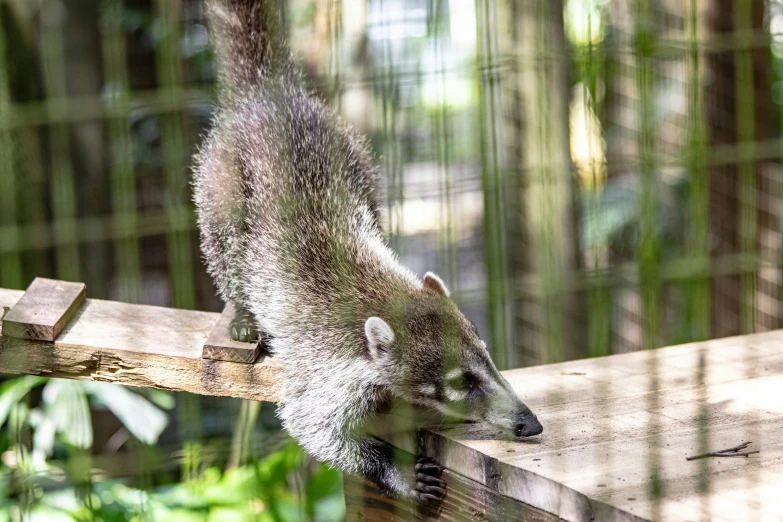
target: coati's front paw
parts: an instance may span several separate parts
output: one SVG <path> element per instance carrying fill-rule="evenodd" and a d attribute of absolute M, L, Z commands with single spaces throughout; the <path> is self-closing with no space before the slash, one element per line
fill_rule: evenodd
<path fill-rule="evenodd" d="M 252 315 L 245 313 L 238 313 L 231 322 L 229 330 L 231 338 L 236 341 L 243 342 L 255 342 L 259 340 L 259 336 L 255 322 L 253 319 Z"/>
<path fill-rule="evenodd" d="M 419 457 L 415 465 L 416 478 L 415 489 L 415 495 L 417 502 L 421 505 L 426 506 L 436 504 L 442 501 L 446 493 L 446 484 L 441 478 L 443 468 L 435 463 L 431 458 Z"/>
<path fill-rule="evenodd" d="M 246 325 L 232 324 L 230 328 L 230 334 L 232 339 L 239 342 L 244 342 L 249 343 L 253 342 L 258 341 L 258 335 L 254 328 Z"/>

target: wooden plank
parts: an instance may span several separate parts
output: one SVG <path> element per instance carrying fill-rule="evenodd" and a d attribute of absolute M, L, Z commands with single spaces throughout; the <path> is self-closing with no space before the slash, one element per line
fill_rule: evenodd
<path fill-rule="evenodd" d="M 423 430 L 424 454 L 437 459 L 441 464 L 496 491 L 569 520 L 580 520 L 579 507 L 589 506 L 597 520 L 781 520 L 783 505 L 778 499 L 783 488 L 783 423 L 783 332 L 779 331 L 642 352 L 503 372 L 526 402 L 533 407 L 545 428 L 543 435 L 523 441 L 513 441 L 497 431 L 476 424 Z M 700 442 L 706 440 L 710 451 L 725 448 L 750 440 L 762 452 L 747 459 L 711 459 L 687 462 L 684 457 L 702 452 Z M 662 487 L 660 499 L 654 494 L 653 479 L 656 470 Z M 407 443 L 396 439 L 395 444 L 405 447 Z"/>
<path fill-rule="evenodd" d="M 203 348 L 202 357 L 206 359 L 220 360 L 251 364 L 256 360 L 260 352 L 260 342 L 254 342 L 251 343 L 235 341 L 230 334 L 230 326 L 232 321 L 235 316 L 235 307 L 230 301 L 226 305 L 218 321 L 211 331 L 207 340 Z"/>
<path fill-rule="evenodd" d="M 202 359 L 202 346 L 221 314 L 128 304 L 94 299 L 88 299 L 53 344 L 0 336 L 0 373 L 41 375 L 53 377 L 110 382 L 127 385 L 274 402 L 278 401 L 278 381 L 282 367 L 274 357 L 264 357 L 252 365 Z M 13 307 L 24 292 L 0 289 L 0 307 Z"/>
<path fill-rule="evenodd" d="M 760 450 L 760 454 L 744 458 L 705 459 L 698 464 L 685 461 L 685 455 L 698 454 L 698 432 L 679 432 L 662 434 L 660 441 L 660 472 L 663 497 L 658 504 L 647 500 L 650 485 L 645 466 L 639 466 L 641 453 L 633 460 L 628 459 L 635 447 L 643 447 L 644 440 L 619 453 L 605 443 L 591 448 L 581 448 L 568 453 L 565 465 L 581 457 L 592 463 L 603 455 L 611 455 L 612 461 L 606 466 L 587 465 L 587 473 L 573 477 L 574 487 L 594 485 L 598 475 L 619 477 L 614 487 L 589 493 L 595 498 L 610 504 L 621 505 L 651 520 L 708 520 L 716 522 L 743 520 L 783 520 L 783 503 L 779 500 L 783 489 L 783 442 L 780 437 L 781 423 L 779 418 L 773 421 L 737 424 L 709 431 L 710 448 L 715 450 L 734 446 L 746 439 L 753 438 L 752 448 Z M 708 491 L 698 495 L 699 481 L 708 477 Z M 704 477 L 700 476 L 700 469 L 704 469 Z"/>
<path fill-rule="evenodd" d="M 42 278 L 36 278 L 27 289 L 24 295 L 3 318 L 3 335 L 33 340 L 48 341 L 54 341 L 65 325 L 69 321 L 84 302 L 86 297 L 86 286 L 82 283 L 75 283 Z"/>
<path fill-rule="evenodd" d="M 563 519 L 499 494 L 495 491 L 449 470 L 444 470 L 442 477 L 447 485 L 448 493 L 442 504 L 434 509 L 422 512 L 411 505 L 390 499 L 382 495 L 375 484 L 344 474 L 344 485 L 347 522 L 398 522 L 415 520 L 429 521 L 469 522 L 522 520 L 528 522 L 557 522 Z"/>
<path fill-rule="evenodd" d="M 747 378 L 747 369 L 768 367 L 768 358 L 781 352 L 780 346 L 783 341 L 783 330 L 744 336 L 719 339 L 709 341 L 591 359 L 586 359 L 536 367 L 535 372 L 530 368 L 506 371 L 502 373 L 531 408 L 600 398 L 619 397 L 653 390 L 696 385 L 702 381 L 715 382 Z M 783 371 L 777 362 L 772 371 Z M 651 379 L 650 371 L 656 370 L 655 380 Z"/>
<path fill-rule="evenodd" d="M 433 426 L 423 429 L 412 437 L 412 427 L 420 424 L 419 418 L 427 418 L 428 414 L 425 410 L 411 409 L 403 415 L 394 407 L 394 415 L 380 415 L 369 427 L 368 432 L 408 452 L 430 457 L 450 471 L 484 486 L 502 496 L 549 514 L 556 519 L 583 522 L 594 520 L 635 520 L 616 516 L 595 519 L 596 511 L 604 512 L 607 506 L 595 506 L 589 497 L 546 477 L 527 470 L 503 465 L 495 460 L 453 443 L 453 439 L 467 437 L 451 430 L 467 429 L 472 433 L 483 429 L 482 438 L 489 442 L 503 438 L 493 430 L 474 425 L 455 424 L 448 428 Z M 610 508 L 610 512 L 617 511 Z"/>
<path fill-rule="evenodd" d="M 780 445 L 775 439 L 780 430 L 780 415 L 771 416 L 762 423 L 752 424 L 747 417 L 740 417 L 732 424 L 724 417 L 705 430 L 683 428 L 675 429 L 641 407 L 627 413 L 596 420 L 597 432 L 604 431 L 596 440 L 580 439 L 577 425 L 586 417 L 578 415 L 547 416 L 548 430 L 564 432 L 561 437 L 543 438 L 539 444 L 504 440 L 491 430 L 456 428 L 443 432 L 425 431 L 425 455 L 437 455 L 441 463 L 451 469 L 461 471 L 497 490 L 514 498 L 526 498 L 539 508 L 554 509 L 568 520 L 585 520 L 574 509 L 581 496 L 595 513 L 597 501 L 618 509 L 601 520 L 617 519 L 625 513 L 635 514 L 644 519 L 680 520 L 691 517 L 698 519 L 700 504 L 699 483 L 702 472 L 710 474 L 714 495 L 721 496 L 720 482 L 736 474 L 748 478 L 747 496 L 757 496 L 772 509 L 775 499 L 755 491 L 765 483 L 749 479 L 761 469 L 778 469 L 783 463 Z M 709 460 L 702 463 L 686 462 L 684 457 L 700 453 L 699 440 L 705 431 L 712 450 L 730 447 L 746 440 L 754 440 L 753 446 L 763 452 L 748 459 Z M 650 460 L 654 450 L 658 455 L 657 470 L 662 482 L 664 498 L 658 501 L 651 496 Z M 721 512 L 740 520 L 737 512 L 722 510 L 707 519 L 720 520 Z M 656 509 L 669 516 L 653 516 Z M 453 445 L 454 438 L 462 440 L 463 444 Z M 734 509 L 741 509 L 749 504 L 737 504 Z M 769 388 L 778 389 L 779 381 Z"/>

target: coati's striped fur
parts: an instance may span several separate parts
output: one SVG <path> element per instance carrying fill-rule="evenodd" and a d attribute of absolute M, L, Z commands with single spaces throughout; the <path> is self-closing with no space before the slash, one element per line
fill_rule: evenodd
<path fill-rule="evenodd" d="M 196 158 L 194 186 L 204 258 L 223 298 L 234 302 L 270 339 L 271 350 L 284 366 L 279 414 L 287 431 L 313 456 L 341 470 L 369 477 L 391 495 L 431 502 L 445 494 L 437 466 L 430 462 L 400 463 L 389 445 L 364 434 L 363 425 L 391 397 L 471 420 L 488 421 L 523 436 L 541 433 L 542 427 L 495 368 L 474 326 L 458 310 L 440 279 L 429 273 L 421 280 L 401 264 L 385 243 L 379 220 L 379 174 L 364 138 L 358 135 L 306 90 L 280 31 L 279 10 L 275 0 L 206 0 L 219 67 L 219 100 L 213 126 Z"/>

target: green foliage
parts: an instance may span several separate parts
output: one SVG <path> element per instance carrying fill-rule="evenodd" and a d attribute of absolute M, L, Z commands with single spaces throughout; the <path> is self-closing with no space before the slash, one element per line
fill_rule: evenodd
<path fill-rule="evenodd" d="M 33 408 L 27 408 L 18 422 L 33 429 L 32 453 L 37 463 L 42 463 L 45 458 L 52 455 L 57 440 L 68 447 L 87 449 L 93 445 L 92 426 L 89 403 L 93 403 L 98 408 L 108 408 L 134 437 L 144 444 L 154 444 L 168 423 L 166 415 L 160 408 L 142 396 L 127 389 L 106 383 L 71 381 L 30 376 L 23 376 L 6 381 L 0 388 L 0 426 L 6 422 L 10 412 L 36 388 L 42 386 L 40 404 Z M 160 404 L 171 407 L 157 395 L 157 399 Z M 16 426 L 17 432 L 21 426 Z"/>
<path fill-rule="evenodd" d="M 165 413 L 147 399 L 123 387 L 105 383 L 91 382 L 81 383 L 87 393 L 91 395 L 95 402 L 108 408 L 139 441 L 146 444 L 154 444 L 168 423 Z"/>
<path fill-rule="evenodd" d="M 246 521 L 263 522 L 316 520 L 325 522 L 342 520 L 344 516 L 341 478 L 338 472 L 322 466 L 307 480 L 302 494 L 293 493 L 288 480 L 301 466 L 304 457 L 299 447 L 292 443 L 284 448 L 255 463 L 225 471 L 213 467 L 206 470 L 198 479 L 161 487 L 148 491 L 130 486 L 120 479 L 93 483 L 86 497 L 77 488 L 67 487 L 51 491 L 39 491 L 35 499 L 26 509 L 26 521 L 67 521 L 134 522 L 163 521 L 167 522 Z M 0 522 L 18 520 L 20 509 L 3 487 L 0 502 Z M 9 469 L 3 467 L 1 475 L 4 484 L 8 481 Z"/>
<path fill-rule="evenodd" d="M 17 404 L 34 388 L 47 382 L 47 378 L 32 376 L 23 376 L 4 382 L 0 388 L 0 427 L 5 423 L 12 408 Z"/>
<path fill-rule="evenodd" d="M 337 471 L 314 463 L 293 441 L 262 459 L 225 470 L 213 465 L 174 482 L 147 487 L 134 478 L 106 479 L 104 472 L 97 470 L 89 451 L 93 444 L 93 429 L 90 409 L 109 409 L 140 444 L 153 445 L 169 422 L 164 410 L 174 407 L 173 395 L 155 390 L 135 392 L 117 385 L 22 376 L 0 384 L 0 425 L 8 428 L 0 434 L 0 522 L 24 521 L 180 522 L 231 521 L 337 521 L 345 518 L 341 476 Z"/>

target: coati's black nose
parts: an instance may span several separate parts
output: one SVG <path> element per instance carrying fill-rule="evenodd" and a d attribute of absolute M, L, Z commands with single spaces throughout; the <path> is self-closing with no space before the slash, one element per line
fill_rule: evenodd
<path fill-rule="evenodd" d="M 514 432 L 517 437 L 525 437 L 537 435 L 543 432 L 543 427 L 538 420 L 536 416 L 532 414 L 524 415 L 516 427 Z"/>

